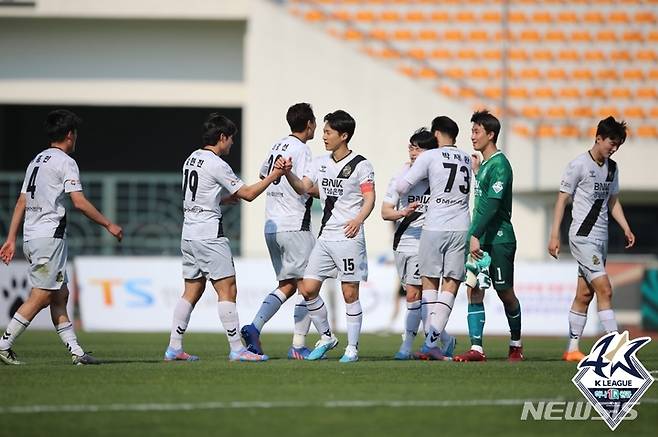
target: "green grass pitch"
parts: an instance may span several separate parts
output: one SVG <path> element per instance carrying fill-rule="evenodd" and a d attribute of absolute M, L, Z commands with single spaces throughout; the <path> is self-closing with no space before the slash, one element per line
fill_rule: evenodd
<path fill-rule="evenodd" d="M 398 362 L 390 359 L 399 345 L 400 335 L 362 335 L 359 363 L 341 364 L 337 362 L 346 340 L 343 334 L 338 349 L 331 352 L 329 360 L 318 362 L 298 362 L 285 359 L 290 335 L 263 335 L 263 347 L 272 359 L 266 363 L 228 363 L 225 335 L 188 333 L 185 340 L 186 350 L 201 356 L 201 361 L 193 363 L 165 363 L 160 360 L 168 341 L 168 334 L 79 334 L 80 343 L 105 362 L 100 366 L 74 367 L 55 333 L 26 331 L 14 348 L 26 366 L 0 366 L 0 435 L 183 436 L 222 435 L 357 436 L 456 435 L 554 435 L 583 436 L 612 434 L 603 421 L 520 421 L 523 400 L 585 400 L 571 382 L 576 365 L 559 361 L 565 339 L 525 338 L 526 363 L 507 363 L 507 341 L 503 338 L 485 338 L 488 363 L 419 362 Z M 637 406 L 638 419 L 620 424 L 614 435 L 654 435 L 658 417 L 658 383 L 643 396 L 647 402 Z M 658 369 L 658 343 L 654 340 L 637 354 L 648 370 Z M 456 352 L 464 351 L 468 338 L 460 336 Z M 17 406 L 36 407 L 42 410 L 11 410 Z M 585 341 L 583 349 L 591 347 L 593 340 Z"/>

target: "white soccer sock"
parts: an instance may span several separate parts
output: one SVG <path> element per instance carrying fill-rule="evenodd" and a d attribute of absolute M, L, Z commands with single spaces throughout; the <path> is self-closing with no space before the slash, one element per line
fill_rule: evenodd
<path fill-rule="evenodd" d="M 440 339 L 441 337 L 442 344 L 445 340 L 447 342 L 451 337 L 444 333 L 445 327 L 447 323 L 454 305 L 455 297 L 451 292 L 442 291 L 437 298 L 436 313 L 434 319 L 430 321 L 430 322 L 434 329 L 438 330 L 441 334 Z"/>
<path fill-rule="evenodd" d="M 294 332 L 292 345 L 296 348 L 301 348 L 305 346 L 305 340 L 310 328 L 311 320 L 307 307 L 306 302 L 303 298 L 295 305 L 294 312 Z"/>
<path fill-rule="evenodd" d="M 317 297 L 306 301 L 306 305 L 311 319 L 316 329 L 320 334 L 322 339 L 326 339 L 331 338 L 332 335 L 331 330 L 329 325 L 327 308 L 322 298 L 318 295 Z"/>
<path fill-rule="evenodd" d="M 354 303 L 346 303 L 346 322 L 348 342 L 348 346 L 352 346 L 358 349 L 358 344 L 362 323 L 362 308 L 358 299 Z"/>
<path fill-rule="evenodd" d="M 78 343 L 76 335 L 72 324 L 69 320 L 69 322 L 62 323 L 56 326 L 56 331 L 60 338 L 71 354 L 78 356 L 85 355 L 83 350 Z"/>
<path fill-rule="evenodd" d="M 405 318 L 405 330 L 403 338 L 403 342 L 400 351 L 409 353 L 412 348 L 413 342 L 416 337 L 421 319 L 421 301 L 415 301 L 411 302 L 407 302 L 407 310 Z"/>
<path fill-rule="evenodd" d="M 569 333 L 568 352 L 571 352 L 579 350 L 579 341 L 586 325 L 587 317 L 587 313 L 580 313 L 573 310 L 570 310 L 568 318 L 569 322 Z"/>
<path fill-rule="evenodd" d="M 225 301 L 218 301 L 218 311 L 219 317 L 227 336 L 231 351 L 239 351 L 244 348 L 238 331 L 239 327 L 239 319 L 235 302 Z"/>
<path fill-rule="evenodd" d="M 182 344 L 183 336 L 187 328 L 191 314 L 194 308 L 190 302 L 183 298 L 180 298 L 175 307 L 173 315 L 172 327 L 171 329 L 169 347 L 175 350 L 182 350 Z"/>
<path fill-rule="evenodd" d="M 439 338 L 440 333 L 433 325 L 434 314 L 437 312 L 438 290 L 422 290 L 422 317 L 425 334 L 425 345 L 428 347 L 435 347 Z"/>
<path fill-rule="evenodd" d="M 266 296 L 252 323 L 258 330 L 260 332 L 267 321 L 269 321 L 287 299 L 286 295 L 280 289 L 276 289 Z"/>
<path fill-rule="evenodd" d="M 30 321 L 21 316 L 17 311 L 9 322 L 6 329 L 4 333 L 0 339 L 0 350 L 6 350 L 11 348 L 16 340 L 30 324 Z"/>
<path fill-rule="evenodd" d="M 602 310 L 598 312 L 600 322 L 603 326 L 606 333 L 617 332 L 618 330 L 617 321 L 616 323 L 614 312 L 611 308 L 606 310 Z"/>

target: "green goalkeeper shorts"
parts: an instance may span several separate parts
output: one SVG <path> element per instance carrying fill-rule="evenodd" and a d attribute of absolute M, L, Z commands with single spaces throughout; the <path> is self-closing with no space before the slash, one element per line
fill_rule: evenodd
<path fill-rule="evenodd" d="M 481 246 L 481 250 L 486 251 L 491 255 L 491 263 L 489 271 L 493 286 L 496 291 L 502 291 L 513 287 L 514 281 L 514 263 L 516 248 L 516 242 L 512 243 L 504 243 Z"/>

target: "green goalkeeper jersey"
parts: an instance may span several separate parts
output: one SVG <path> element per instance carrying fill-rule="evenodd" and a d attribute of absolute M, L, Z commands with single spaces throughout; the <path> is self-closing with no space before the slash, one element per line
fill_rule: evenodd
<path fill-rule="evenodd" d="M 484 233 L 480 238 L 480 244 L 485 245 L 517 242 L 511 221 L 512 209 L 512 192 L 513 172 L 510 164 L 503 152 L 499 151 L 482 163 L 476 177 L 474 190 L 475 198 L 475 203 L 469 235 L 472 233 L 482 219 L 484 213 L 490 206 L 490 199 L 500 199 L 500 206 L 495 215 L 488 224 Z"/>

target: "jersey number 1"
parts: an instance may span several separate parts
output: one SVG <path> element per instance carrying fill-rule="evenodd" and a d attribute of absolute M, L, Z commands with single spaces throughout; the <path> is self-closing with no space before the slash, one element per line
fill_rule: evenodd
<path fill-rule="evenodd" d="M 188 185 L 189 181 L 189 188 L 192 194 L 191 201 L 195 201 L 197 191 L 198 187 L 198 174 L 196 170 L 189 171 L 189 170 L 185 168 L 184 175 L 183 196 L 186 197 L 186 192 Z"/>
<path fill-rule="evenodd" d="M 36 190 L 36 179 L 39 168 L 40 167 L 36 166 L 30 176 L 26 190 L 26 192 L 31 194 L 31 198 L 34 199 Z"/>
<path fill-rule="evenodd" d="M 275 157 L 271 154 L 268 160 L 268 168 L 267 173 L 270 174 L 274 164 L 278 159 L 282 157 L 282 155 L 278 155 Z M 281 177 L 279 177 L 273 182 L 271 182 L 275 185 L 276 185 L 280 183 Z"/>

